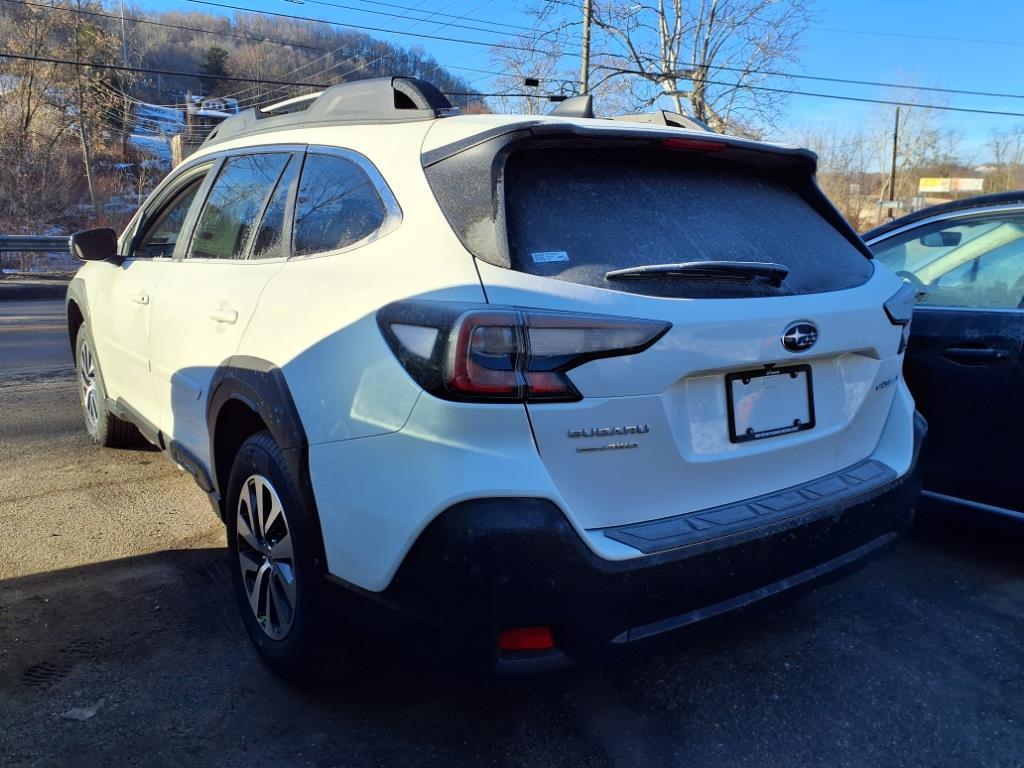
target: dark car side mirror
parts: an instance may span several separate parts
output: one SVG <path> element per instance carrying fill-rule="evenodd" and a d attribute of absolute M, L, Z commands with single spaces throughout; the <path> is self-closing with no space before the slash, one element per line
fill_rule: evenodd
<path fill-rule="evenodd" d="M 962 233 L 954 231 L 946 230 L 926 233 L 919 238 L 919 242 L 926 247 L 953 247 L 959 245 L 962 238 Z"/>
<path fill-rule="evenodd" d="M 95 228 L 76 232 L 71 235 L 69 243 L 72 256 L 83 261 L 101 261 L 117 258 L 117 235 L 114 229 L 108 228 Z"/>

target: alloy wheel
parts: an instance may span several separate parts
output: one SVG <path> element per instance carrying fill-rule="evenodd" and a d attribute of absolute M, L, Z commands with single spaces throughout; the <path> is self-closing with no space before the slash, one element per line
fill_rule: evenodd
<path fill-rule="evenodd" d="M 88 339 L 82 338 L 79 344 L 78 372 L 82 405 L 88 425 L 92 430 L 98 425 L 100 417 L 99 408 L 99 393 L 97 383 L 97 377 L 95 361 Z"/>
<path fill-rule="evenodd" d="M 239 495 L 236 523 L 236 538 L 242 582 L 251 609 L 258 623 L 270 639 L 281 640 L 287 635 L 295 615 L 297 589 L 291 533 L 284 508 L 276 491 L 266 477 L 256 474 L 246 480 Z"/>

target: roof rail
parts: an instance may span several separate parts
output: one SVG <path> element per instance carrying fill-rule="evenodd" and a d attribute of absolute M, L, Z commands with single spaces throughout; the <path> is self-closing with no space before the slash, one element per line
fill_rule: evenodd
<path fill-rule="evenodd" d="M 308 108 L 310 102 L 315 100 L 323 94 L 323 90 L 312 93 L 303 95 L 287 99 L 265 106 L 257 107 L 263 114 L 277 113 L 285 113 L 297 111 Z"/>
<path fill-rule="evenodd" d="M 356 124 L 391 123 L 431 119 L 459 113 L 437 87 L 425 81 L 414 78 L 397 76 L 360 80 L 332 86 L 321 92 L 275 103 L 264 108 L 252 108 L 226 120 L 216 127 L 203 143 L 203 147 L 248 135 L 296 127 L 332 125 L 349 123 Z"/>

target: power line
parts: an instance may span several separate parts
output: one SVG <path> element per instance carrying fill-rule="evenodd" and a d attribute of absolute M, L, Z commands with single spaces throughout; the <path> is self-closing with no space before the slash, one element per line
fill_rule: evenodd
<path fill-rule="evenodd" d="M 222 75 L 218 75 L 141 67 L 134 67 L 46 57 L 20 55 L 0 52 L 0 58 L 4 58 L 36 62 L 88 67 L 111 70 L 196 78 L 260 84 L 323 88 L 329 87 L 331 84 L 291 81 L 268 80 Z"/>
<path fill-rule="evenodd" d="M 324 89 L 331 87 L 331 83 L 271 80 L 169 70 L 98 63 L 0 52 L 0 58 L 101 69 L 173 76 L 272 85 L 319 88 Z M 443 92 L 447 95 L 488 97 L 509 96 L 527 96 L 531 94 L 513 94 L 457 91 Z"/>
<path fill-rule="evenodd" d="M 745 68 L 716 65 L 710 69 L 732 72 L 818 81 L 935 92 L 986 97 L 1024 99 L 1024 94 L 1014 94 L 923 86 L 916 86 L 904 84 L 800 74 L 766 70 L 750 70 Z M 335 22 L 303 16 L 266 11 L 250 11 L 256 13 L 345 27 L 434 39 L 443 41 L 532 52 L 549 55 L 553 52 L 530 47 L 518 46 L 513 44 L 491 43 L 418 33 L 406 32 Z M 189 2 L 243 11 L 248 10 L 238 6 L 206 0 L 188 0 Z M 697 63 L 683 64 L 683 67 L 698 67 Z M 324 4 L 332 4 L 319 0 L 310 0 Z M 964 111 L 963 107 L 955 111 Z"/>
<path fill-rule="evenodd" d="M 125 21 L 205 34 L 292 47 L 323 51 L 328 49 L 294 42 L 253 36 L 223 31 L 210 30 L 194 27 L 155 21 L 147 19 L 126 16 Z M 121 16 L 96 11 L 31 2 L 27 0 L 2 0 L 6 2 L 45 9 L 120 20 Z"/>
<path fill-rule="evenodd" d="M 750 75 L 760 75 L 812 81 L 859 85 L 897 89 L 934 92 L 950 94 L 998 98 L 1024 99 L 1024 94 L 982 91 L 931 86 L 922 86 L 827 76 L 811 75 L 719 65 L 708 65 L 707 70 L 712 71 L 734 72 Z M 592 69 L 609 71 L 613 73 L 643 76 L 651 74 L 637 70 L 623 70 L 605 65 L 597 65 Z M 680 64 L 676 72 L 679 79 L 692 79 L 692 73 L 688 69 L 700 67 L 697 63 Z M 711 83 L 710 79 L 702 82 Z"/>
<path fill-rule="evenodd" d="M 739 83 L 733 83 L 710 80 L 703 80 L 707 84 L 787 94 L 865 103 L 870 103 L 924 109 L 930 109 L 968 113 L 1003 116 L 1024 117 L 1024 113 L 958 107 L 902 101 L 849 96 L 843 95 L 785 89 Z"/>
<path fill-rule="evenodd" d="M 344 43 L 340 46 L 327 52 L 311 61 L 293 68 L 283 75 L 287 77 L 294 76 L 302 70 L 306 70 L 317 63 L 338 53 L 346 47 L 348 43 Z M 259 86 L 250 86 L 230 95 L 235 96 L 245 102 L 253 104 L 261 100 L 261 95 L 253 92 L 259 91 Z M 368 61 L 340 75 L 337 79 L 341 80 L 354 73 L 375 65 L 383 61 L 387 54 L 387 53 Z M 332 69 L 340 66 L 345 62 L 336 62 L 313 73 L 313 77 L 321 76 Z M 350 56 L 345 58 L 350 61 Z"/>
<path fill-rule="evenodd" d="M 803 74 L 770 70 L 751 70 L 746 68 L 714 65 L 711 70 L 794 79 L 897 89 L 994 98 L 1024 99 L 1024 94 L 914 85 L 828 76 Z M 492 47 L 515 48 L 519 46 L 497 44 L 416 33 L 355 25 L 301 16 L 260 11 L 251 11 L 241 7 L 202 0 L 189 0 L 193 2 L 255 13 L 260 13 L 294 19 L 417 37 L 428 37 L 439 40 Z M 211 35 L 325 52 L 337 52 L 326 48 L 290 41 L 193 27 L 126 16 L 127 21 Z M 118 15 L 20 0 L 2 0 L 21 5 L 119 20 Z M 833 30 L 821 28 L 822 31 L 848 32 L 852 34 L 875 34 L 879 35 L 955 41 L 984 42 L 1011 45 L 1015 43 L 892 33 L 876 33 L 851 30 Z M 368 10 L 321 0 L 304 0 L 311 3 L 368 13 L 376 13 L 397 18 L 407 18 L 402 15 Z M 445 67 L 449 69 L 461 69 L 499 76 L 506 73 L 465 67 Z M 393 8 L 419 10 L 410 7 L 387 3 L 378 3 Z M 431 14 L 459 19 L 464 17 L 432 11 Z M 545 54 L 552 53 L 533 48 L 521 48 L 528 51 Z M 691 68 L 699 66 L 696 62 L 682 65 Z M 495 30 L 479 30 L 499 34 Z M 596 65 L 597 70 L 609 68 Z M 429 21 L 429 19 L 417 19 L 417 21 Z M 505 25 L 521 29 L 527 28 Z"/>
<path fill-rule="evenodd" d="M 332 84 L 294 81 L 262 80 L 258 79 L 167 70 L 106 64 L 5 53 L 0 53 L 0 58 L 5 58 L 37 62 L 89 67 L 103 69 L 206 79 L 274 85 L 283 85 L 300 87 L 327 88 Z M 710 80 L 705 80 L 706 84 L 802 96 L 915 108 L 999 116 L 1024 117 L 1024 113 L 957 107 L 901 101 L 849 96 L 796 90 Z M 534 94 L 515 93 L 450 92 L 446 95 L 489 97 L 530 97 Z"/>
<path fill-rule="evenodd" d="M 346 10 L 418 22 L 430 22 L 432 18 L 417 18 L 409 17 L 404 14 L 393 13 L 385 11 L 366 9 L 323 0 L 303 0 L 303 4 L 312 4 L 326 6 Z M 497 30 L 451 22 L 443 22 L 444 26 L 448 26 L 475 31 L 506 36 L 510 33 Z M 431 13 L 428 11 L 420 11 L 424 13 Z"/>
<path fill-rule="evenodd" d="M 376 0 L 355 0 L 357 1 L 378 6 L 394 8 L 409 11 L 417 11 L 426 13 L 430 13 L 432 17 L 437 16 L 456 19 L 464 19 L 468 21 L 479 23 L 489 24 L 493 26 L 500 26 L 521 31 L 533 32 L 530 27 L 493 21 L 471 17 L 467 14 L 460 15 L 444 13 L 437 11 L 425 11 L 420 8 L 395 4 L 386 2 L 379 2 Z"/>
<path fill-rule="evenodd" d="M 187 0 L 192 3 L 250 13 L 255 13 L 294 20 L 299 20 L 345 28 L 378 32 L 394 35 L 398 35 L 492 48 L 497 48 L 521 51 L 526 51 L 551 56 L 553 52 L 509 43 L 491 42 L 414 32 L 393 30 L 385 28 L 354 24 L 345 22 L 337 22 L 301 15 L 251 9 L 240 6 L 208 0 Z"/>

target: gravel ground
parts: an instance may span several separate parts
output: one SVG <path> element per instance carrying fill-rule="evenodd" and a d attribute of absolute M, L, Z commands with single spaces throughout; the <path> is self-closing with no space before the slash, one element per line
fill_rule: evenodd
<path fill-rule="evenodd" d="M 418 765 L 471 766 L 1024 766 L 1024 575 L 1019 536 L 940 521 L 857 573 L 804 597 L 722 619 L 611 666 L 511 681 L 480 679 L 434 663 L 415 633 L 343 650 L 315 687 L 292 688 L 267 673 L 250 650 L 229 591 L 220 524 L 193 482 L 152 450 L 95 450 L 84 438 L 70 377 L 0 375 L 0 762 L 5 766 L 385 766 Z"/>

